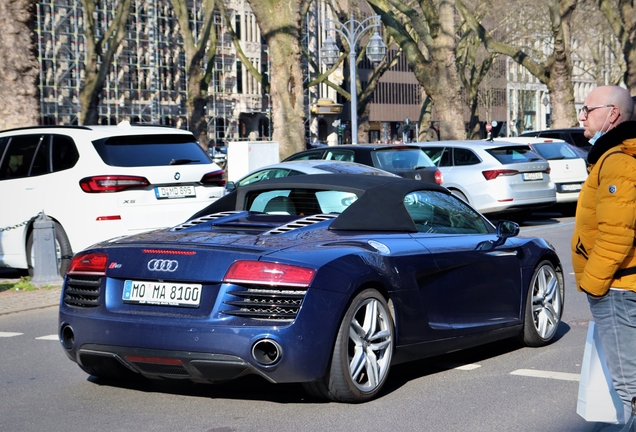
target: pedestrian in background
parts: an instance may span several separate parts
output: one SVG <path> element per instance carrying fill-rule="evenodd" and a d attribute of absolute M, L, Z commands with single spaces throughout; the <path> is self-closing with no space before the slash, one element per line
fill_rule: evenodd
<path fill-rule="evenodd" d="M 589 94 L 579 115 L 579 120 L 583 123 L 585 136 L 593 144 L 587 158 L 591 171 L 581 191 L 577 205 L 575 226 L 571 244 L 573 268 L 578 289 L 586 293 L 616 391 L 624 402 L 626 412 L 631 414 L 631 399 L 636 396 L 636 160 L 636 122 L 631 121 L 634 110 L 634 103 L 628 91 L 618 86 L 602 86 L 596 88 Z"/>

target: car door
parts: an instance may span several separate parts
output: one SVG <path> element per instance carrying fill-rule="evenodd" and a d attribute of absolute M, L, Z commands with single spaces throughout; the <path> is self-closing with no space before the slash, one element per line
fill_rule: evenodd
<path fill-rule="evenodd" d="M 455 330 L 450 334 L 459 335 L 494 329 L 520 323 L 522 290 L 521 283 L 520 252 L 510 240 L 492 249 L 492 244 L 497 238 L 491 227 L 482 216 L 456 197 L 437 192 L 426 191 L 426 193 L 418 192 L 418 200 L 422 203 L 418 212 L 409 209 L 419 231 L 412 236 L 429 251 L 438 266 L 436 272 L 431 273 L 429 268 L 426 273 L 416 276 L 420 300 L 425 305 L 429 328 L 439 330 Z M 428 211 L 421 211 L 422 206 L 428 207 Z"/>

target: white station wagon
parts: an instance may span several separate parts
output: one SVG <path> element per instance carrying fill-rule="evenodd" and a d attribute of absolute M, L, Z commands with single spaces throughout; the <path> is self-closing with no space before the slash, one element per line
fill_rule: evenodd
<path fill-rule="evenodd" d="M 117 126 L 55 126 L 22 128 L 0 132 L 0 196 L 3 202 L 0 217 L 0 267 L 33 270 L 33 222 L 41 211 L 54 221 L 60 275 L 64 273 L 73 254 L 99 241 L 178 224 L 225 194 L 224 172 L 213 162 L 188 131 L 158 126 L 133 126 L 125 121 Z"/>
<path fill-rule="evenodd" d="M 531 150 L 528 145 L 502 141 L 467 141 L 444 141 L 417 143 L 442 172 L 445 187 L 483 213 L 501 213 L 505 212 L 522 213 L 549 206 L 556 202 L 556 187 L 550 176 L 550 165 L 546 160 Z"/>

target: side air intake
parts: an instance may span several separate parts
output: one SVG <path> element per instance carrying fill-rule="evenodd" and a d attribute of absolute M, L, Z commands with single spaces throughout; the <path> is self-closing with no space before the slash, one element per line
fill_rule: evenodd
<path fill-rule="evenodd" d="M 271 230 L 262 235 L 272 235 L 279 234 L 302 228 L 310 225 L 332 219 L 334 219 L 339 215 L 335 214 L 318 214 L 299 219 L 294 221 Z"/>
<path fill-rule="evenodd" d="M 199 218 L 191 220 L 179 225 L 172 228 L 172 231 L 177 231 L 192 227 L 206 222 L 228 216 L 235 214 L 242 213 L 242 211 L 227 211 L 223 212 L 215 213 L 214 214 L 203 216 Z"/>

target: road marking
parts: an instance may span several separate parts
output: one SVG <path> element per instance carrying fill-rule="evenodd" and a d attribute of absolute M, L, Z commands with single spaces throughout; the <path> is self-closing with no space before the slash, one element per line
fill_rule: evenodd
<path fill-rule="evenodd" d="M 580 381 L 580 374 L 567 373 L 547 371 L 536 370 L 530 369 L 521 369 L 513 371 L 509 374 L 513 375 L 544 378 L 571 381 Z"/>
<path fill-rule="evenodd" d="M 471 364 L 451 363 L 447 363 L 443 365 L 442 365 L 445 369 L 449 369 L 466 371 L 470 371 L 481 367 L 481 365 L 475 364 Z"/>
<path fill-rule="evenodd" d="M 468 371 L 476 369 L 481 367 L 481 365 L 475 364 L 464 364 L 466 365 L 461 365 L 454 368 L 456 370 Z"/>
<path fill-rule="evenodd" d="M 7 337 L 5 338 L 12 337 L 21 335 L 24 333 L 6 332 L 0 332 L 0 337 Z"/>
<path fill-rule="evenodd" d="M 52 335 L 43 336 L 35 338 L 37 340 L 55 340 L 55 341 L 59 340 L 58 335 L 54 334 L 50 334 Z"/>

